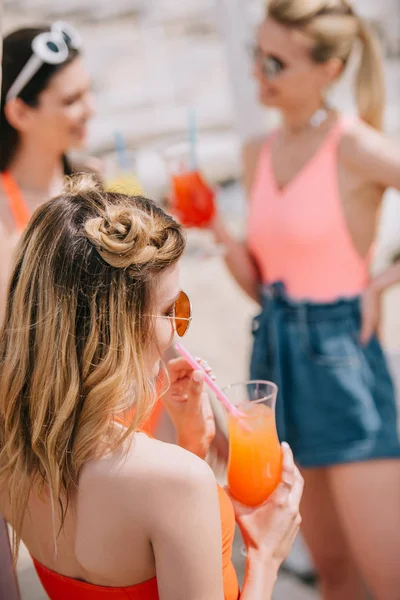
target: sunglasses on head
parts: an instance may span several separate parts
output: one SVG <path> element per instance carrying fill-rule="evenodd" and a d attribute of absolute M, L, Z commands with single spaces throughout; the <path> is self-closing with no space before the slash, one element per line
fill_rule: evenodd
<path fill-rule="evenodd" d="M 81 38 L 77 31 L 67 23 L 57 21 L 51 27 L 51 31 L 38 34 L 32 41 L 32 54 L 27 62 L 22 69 L 7 93 L 6 102 L 16 98 L 35 75 L 43 64 L 55 65 L 64 63 L 68 58 L 70 49 L 79 50 L 81 46 Z"/>
<path fill-rule="evenodd" d="M 283 60 L 271 54 L 264 53 L 258 45 L 254 45 L 250 47 L 250 51 L 254 62 L 258 64 L 261 69 L 263 75 L 267 80 L 272 80 L 279 76 L 287 67 L 287 66 Z"/>
<path fill-rule="evenodd" d="M 191 303 L 187 294 L 181 290 L 178 297 L 171 308 L 169 315 L 156 315 L 157 318 L 164 318 L 172 320 L 176 334 L 180 337 L 184 336 L 188 330 L 192 319 L 192 312 Z M 148 316 L 154 316 L 153 314 Z"/>

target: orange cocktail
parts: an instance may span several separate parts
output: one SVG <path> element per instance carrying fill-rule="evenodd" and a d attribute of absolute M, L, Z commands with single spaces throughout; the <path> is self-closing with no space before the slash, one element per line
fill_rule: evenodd
<path fill-rule="evenodd" d="M 282 453 L 276 429 L 275 414 L 275 404 L 277 389 L 275 385 L 269 382 L 249 382 L 231 386 L 224 391 L 242 414 L 239 418 L 228 415 L 229 450 L 228 473 L 227 472 L 229 490 L 233 497 L 244 505 L 255 506 L 262 504 L 276 488 L 280 480 L 282 465 Z"/>
<path fill-rule="evenodd" d="M 199 171 L 195 170 L 191 171 L 189 170 L 173 174 L 171 179 L 172 187 L 172 207 L 180 219 L 183 225 L 187 227 L 205 227 L 210 223 L 215 213 L 215 204 L 214 200 L 215 194 L 213 190 L 204 180 Z"/>

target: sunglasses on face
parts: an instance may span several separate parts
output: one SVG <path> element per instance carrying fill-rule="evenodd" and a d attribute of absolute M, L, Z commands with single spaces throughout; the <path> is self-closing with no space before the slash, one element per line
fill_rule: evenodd
<path fill-rule="evenodd" d="M 189 298 L 185 292 L 181 291 L 179 296 L 177 300 L 175 301 L 173 311 L 174 326 L 177 334 L 179 337 L 183 337 L 188 330 L 192 319 L 192 312 L 191 303 Z"/>
<path fill-rule="evenodd" d="M 188 331 L 192 318 L 192 312 L 191 303 L 188 296 L 184 291 L 180 291 L 180 293 L 170 310 L 168 315 L 155 315 L 159 318 L 164 318 L 172 320 L 175 331 L 179 337 L 183 337 Z"/>
<path fill-rule="evenodd" d="M 279 76 L 287 67 L 287 66 L 283 60 L 271 54 L 264 53 L 259 46 L 255 45 L 250 47 L 250 51 L 254 62 L 259 66 L 264 77 L 269 80 L 272 80 Z"/>

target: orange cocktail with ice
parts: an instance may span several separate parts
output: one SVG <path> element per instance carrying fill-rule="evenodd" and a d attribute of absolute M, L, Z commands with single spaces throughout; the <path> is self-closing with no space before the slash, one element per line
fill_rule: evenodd
<path fill-rule="evenodd" d="M 245 505 L 256 506 L 265 502 L 277 486 L 280 480 L 282 465 L 282 453 L 276 429 L 275 414 L 275 405 L 277 393 L 277 386 L 271 382 L 253 381 L 233 385 L 224 389 L 225 393 L 241 414 L 239 418 L 228 413 L 229 455 L 227 479 L 230 492 L 235 499 Z"/>

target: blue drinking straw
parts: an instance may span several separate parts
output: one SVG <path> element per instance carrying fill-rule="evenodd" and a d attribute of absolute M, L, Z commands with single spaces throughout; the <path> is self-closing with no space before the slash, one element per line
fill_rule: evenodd
<path fill-rule="evenodd" d="M 118 158 L 119 166 L 121 170 L 129 169 L 130 165 L 129 160 L 127 153 L 125 141 L 123 136 L 121 132 L 117 131 L 114 134 L 115 143 L 115 147 Z"/>

